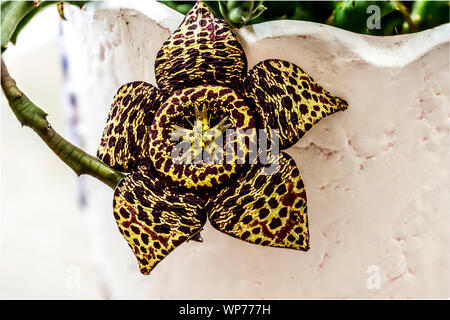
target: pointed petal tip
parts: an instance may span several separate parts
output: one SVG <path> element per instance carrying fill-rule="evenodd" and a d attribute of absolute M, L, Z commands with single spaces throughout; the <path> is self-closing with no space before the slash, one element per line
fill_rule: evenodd
<path fill-rule="evenodd" d="M 281 149 L 286 149 L 293 145 L 317 123 L 322 119 L 339 111 L 347 110 L 348 106 L 347 101 L 330 93 L 317 83 L 298 66 L 287 61 L 275 59 L 268 59 L 257 64 L 250 70 L 244 81 L 244 96 L 249 105 L 253 105 L 260 126 L 266 129 L 268 133 L 272 130 L 279 130 L 280 145 Z"/>
<path fill-rule="evenodd" d="M 133 173 L 122 180 L 117 187 L 114 193 L 114 217 L 121 233 L 129 245 L 137 259 L 142 274 L 148 274 L 169 254 L 188 239 L 199 231 L 206 221 L 206 215 L 203 209 L 204 200 L 191 193 L 170 190 L 145 166 L 139 166 Z"/>
<path fill-rule="evenodd" d="M 259 165 L 255 165 L 234 183 L 223 190 L 207 204 L 209 219 L 213 227 L 233 237 L 258 245 L 301 250 L 306 251 L 309 247 L 309 235 L 307 217 L 307 208 L 305 187 L 299 171 L 293 159 L 287 153 L 281 153 L 279 161 L 279 170 L 271 174 L 264 174 Z"/>
<path fill-rule="evenodd" d="M 198 1 L 186 15 L 181 25 L 163 44 L 157 55 L 155 63 L 155 73 L 158 86 L 162 91 L 169 94 L 179 89 L 204 84 L 218 84 L 237 88 L 245 74 L 247 67 L 246 56 L 238 39 L 231 30 L 230 26 L 222 19 L 215 16 L 203 2 Z"/>
<path fill-rule="evenodd" d="M 139 268 L 142 275 L 149 275 L 150 273 L 150 272 L 149 268 L 142 266 L 144 265 L 139 264 Z"/>

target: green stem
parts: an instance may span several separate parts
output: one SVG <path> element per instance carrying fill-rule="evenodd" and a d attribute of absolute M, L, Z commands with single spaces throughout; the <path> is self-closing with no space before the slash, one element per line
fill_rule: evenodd
<path fill-rule="evenodd" d="M 17 88 L 15 80 L 11 77 L 6 67 L 2 57 L 1 62 L 1 86 L 12 110 L 22 126 L 27 126 L 34 130 L 56 155 L 70 167 L 78 176 L 85 174 L 92 176 L 96 178 L 114 189 L 120 181 L 125 175 L 111 168 L 102 162 L 97 158 L 83 151 L 66 140 L 54 130 L 46 119 L 47 115 L 45 112 L 34 104 Z"/>

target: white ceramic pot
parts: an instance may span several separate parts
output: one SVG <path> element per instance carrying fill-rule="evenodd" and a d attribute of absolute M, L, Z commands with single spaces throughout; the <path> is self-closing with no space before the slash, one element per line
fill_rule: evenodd
<path fill-rule="evenodd" d="M 250 67 L 267 58 L 285 59 L 298 65 L 329 91 L 349 101 L 349 109 L 325 119 L 287 152 L 293 156 L 303 175 L 307 191 L 311 249 L 307 252 L 257 246 L 224 235 L 207 224 L 203 233 L 204 243 L 189 242 L 179 247 L 158 265 L 149 277 L 141 275 L 134 256 L 117 229 L 112 212 L 112 190 L 91 178 L 84 178 L 87 200 L 87 216 L 93 240 L 93 256 L 106 291 L 112 298 L 447 298 L 449 294 L 449 120 L 449 24 L 415 34 L 389 37 L 373 37 L 353 33 L 325 25 L 299 21 L 272 21 L 235 30 L 243 45 Z M 122 4 L 116 2 L 85 11 L 73 8 L 66 10 L 67 22 L 63 23 L 63 41 L 68 53 L 69 69 L 68 84 L 76 94 L 78 105 L 79 129 L 86 150 L 95 153 L 113 96 L 120 85 L 137 79 L 155 84 L 154 65 L 157 50 L 182 21 L 182 15 L 159 3 L 144 1 L 128 1 Z"/>

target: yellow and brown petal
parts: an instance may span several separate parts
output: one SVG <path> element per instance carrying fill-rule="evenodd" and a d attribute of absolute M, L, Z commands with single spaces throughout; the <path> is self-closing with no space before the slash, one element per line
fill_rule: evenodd
<path fill-rule="evenodd" d="M 232 89 L 226 87 L 214 85 L 202 85 L 177 91 L 164 102 L 158 111 L 151 127 L 149 136 L 150 152 L 150 158 L 160 177 L 168 183 L 195 190 L 214 187 L 233 178 L 236 174 L 249 160 L 250 150 L 256 148 L 256 134 L 255 125 L 252 113 L 244 100 L 237 95 Z M 172 139 L 172 134 L 175 126 L 185 128 L 192 127 L 195 121 L 195 109 L 205 108 L 205 112 L 211 120 L 211 127 L 225 118 L 229 121 L 229 129 L 241 129 L 236 135 L 226 133 L 222 137 L 222 144 L 217 144 L 222 152 L 220 157 L 214 158 L 215 162 L 209 161 L 204 152 L 201 154 L 202 158 L 197 161 L 191 156 L 187 164 L 176 160 L 183 155 L 183 151 L 175 155 L 174 151 L 176 147 L 181 145 L 181 141 Z M 192 142 L 188 141 L 189 148 Z M 203 149 L 208 151 L 208 146 Z"/>
<path fill-rule="evenodd" d="M 183 22 L 180 26 L 163 45 L 157 55 L 155 69 L 157 84 L 161 91 L 169 94 L 177 90 L 202 84 L 215 84 L 227 86 L 235 89 L 239 86 L 247 68 L 246 57 L 241 45 L 231 29 L 224 20 L 216 17 L 204 3 L 198 1 L 195 5 L 186 15 Z"/>
<path fill-rule="evenodd" d="M 229 27 L 222 19 L 216 18 L 202 2 L 198 1 L 181 25 L 163 45 L 157 56 L 155 67 L 157 83 L 161 91 L 144 82 L 132 82 L 121 87 L 114 99 L 98 152 L 98 157 L 113 168 L 132 173 L 120 182 L 114 193 L 114 215 L 120 230 L 138 259 L 142 274 L 147 274 L 166 256 L 184 241 L 195 238 L 208 217 L 215 228 L 231 236 L 259 245 L 309 250 L 306 192 L 300 173 L 293 159 L 285 153 L 276 156 L 278 161 L 270 166 L 249 163 L 257 141 L 255 128 L 265 129 L 268 139 L 275 138 L 270 130 L 278 130 L 280 150 L 291 147 L 319 121 L 329 115 L 347 108 L 346 101 L 327 92 L 296 65 L 285 61 L 273 59 L 260 62 L 245 75 L 247 66 L 245 54 L 238 40 Z M 197 141 L 196 132 L 215 137 L 201 140 L 201 148 L 194 147 L 194 157 L 185 162 L 177 162 L 175 151 L 181 142 L 173 137 L 181 137 L 183 143 Z M 194 159 L 199 149 L 203 155 L 220 150 L 213 162 L 202 159 L 198 162 Z M 239 129 L 238 135 L 229 137 L 224 129 Z M 228 153 L 227 137 L 234 153 L 231 162 Z M 223 140 L 221 146 L 215 143 L 220 136 Z"/>
<path fill-rule="evenodd" d="M 190 192 L 173 191 L 167 188 L 146 165 L 140 165 L 133 173 L 122 180 L 115 190 L 113 205 L 115 218 L 120 231 L 133 251 L 139 263 L 140 269 L 143 274 L 147 274 L 174 249 L 187 240 L 195 236 L 201 229 L 206 221 L 206 214 L 204 210 L 205 199 Z"/>
<path fill-rule="evenodd" d="M 322 119 L 339 111 L 345 110 L 348 106 L 346 101 L 331 94 L 318 84 L 299 67 L 292 63 L 281 60 L 271 59 L 260 62 L 250 70 L 244 82 L 243 95 L 249 104 L 254 104 L 255 117 L 262 128 L 266 129 L 269 135 L 271 129 L 279 130 L 280 149 L 285 149 L 293 145 L 317 123 Z"/>
<path fill-rule="evenodd" d="M 161 97 L 156 88 L 145 82 L 136 81 L 121 86 L 114 98 L 103 134 L 97 152 L 97 157 L 105 163 L 115 169 L 124 172 L 130 172 L 139 160 L 147 158 L 149 154 L 148 141 L 148 132 L 155 113 L 159 106 Z"/>
<path fill-rule="evenodd" d="M 209 220 L 214 227 L 220 231 L 239 239 L 256 244 L 267 246 L 297 249 L 305 251 L 309 249 L 309 236 L 307 214 L 307 205 L 305 188 L 302 178 L 294 160 L 285 153 L 280 153 L 278 161 L 277 170 L 272 171 L 267 167 L 260 165 L 253 165 L 251 169 L 229 186 L 223 189 L 215 196 L 209 199 L 206 206 Z"/>

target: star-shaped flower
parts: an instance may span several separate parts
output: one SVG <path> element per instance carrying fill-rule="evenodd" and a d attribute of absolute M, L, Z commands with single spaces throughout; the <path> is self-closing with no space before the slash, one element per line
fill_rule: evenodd
<path fill-rule="evenodd" d="M 123 85 L 115 96 L 97 154 L 101 160 L 115 169 L 129 173 L 116 188 L 113 201 L 114 215 L 120 230 L 138 259 L 141 272 L 147 274 L 176 247 L 189 239 L 198 240 L 200 231 L 208 218 L 215 228 L 231 236 L 259 245 L 306 250 L 310 249 L 305 188 L 299 171 L 293 159 L 286 153 L 277 154 L 269 150 L 276 157 L 277 171 L 267 174 L 267 165 L 258 160 L 248 163 L 257 137 L 255 128 L 263 129 L 269 139 L 279 138 L 279 149 L 285 149 L 293 145 L 319 121 L 329 115 L 347 108 L 347 102 L 326 91 L 297 66 L 289 62 L 273 59 L 260 62 L 247 73 L 246 57 L 241 45 L 226 22 L 214 16 L 203 2 L 198 1 L 179 27 L 163 45 L 157 56 L 155 67 L 158 89 L 145 82 L 134 82 Z M 197 161 L 177 162 L 174 153 L 183 156 L 176 151 L 180 144 L 174 136 L 190 143 L 195 140 L 199 142 L 189 157 L 216 151 L 226 151 L 214 140 L 222 138 L 226 129 L 241 129 L 244 135 L 226 136 L 228 142 L 242 150 L 226 162 Z M 195 137 L 200 132 L 200 141 Z"/>

